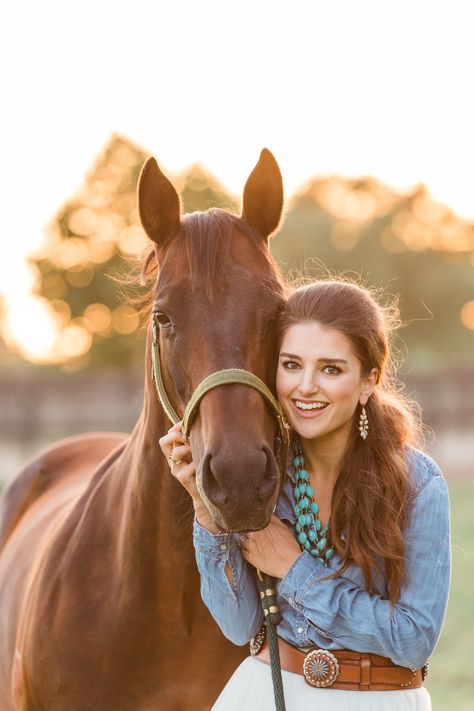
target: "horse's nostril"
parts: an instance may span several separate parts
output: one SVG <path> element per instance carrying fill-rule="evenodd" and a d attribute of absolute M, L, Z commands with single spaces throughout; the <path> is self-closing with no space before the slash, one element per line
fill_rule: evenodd
<path fill-rule="evenodd" d="M 227 502 L 228 498 L 219 484 L 212 469 L 212 454 L 206 454 L 203 462 L 202 473 L 203 487 L 209 500 L 218 507 L 225 505 Z"/>
<path fill-rule="evenodd" d="M 269 447 L 265 446 L 264 451 L 266 455 L 266 465 L 263 478 L 258 493 L 258 497 L 260 501 L 265 502 L 270 499 L 274 492 L 278 482 L 278 470 L 275 456 Z"/>

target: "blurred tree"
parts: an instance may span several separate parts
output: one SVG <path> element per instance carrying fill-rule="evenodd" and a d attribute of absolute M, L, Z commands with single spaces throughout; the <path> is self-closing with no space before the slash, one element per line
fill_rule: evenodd
<path fill-rule="evenodd" d="M 273 251 L 286 271 L 297 275 L 303 264 L 310 266 L 309 272 L 313 277 L 328 270 L 361 274 L 364 282 L 400 295 L 402 318 L 407 325 L 401 334 L 408 348 L 410 362 L 417 361 L 429 368 L 438 366 L 448 358 L 453 361 L 471 363 L 474 338 L 474 324 L 469 328 L 461 322 L 461 308 L 474 297 L 474 226 L 460 219 L 445 207 L 432 201 L 423 186 L 418 187 L 409 195 L 399 195 L 372 178 L 349 180 L 340 177 L 310 181 L 292 201 L 285 225 L 272 244 Z M 315 260 L 325 265 L 319 268 Z"/>
<path fill-rule="evenodd" d="M 9 351 L 5 342 L 1 334 L 2 334 L 4 328 L 5 316 L 5 308 L 4 303 L 2 298 L 0 296 L 0 370 L 9 367 L 13 365 L 17 366 L 21 363 L 21 359 L 15 354 Z"/>
<path fill-rule="evenodd" d="M 53 357 L 69 370 L 79 369 L 89 364 L 96 366 L 115 364 L 125 367 L 142 360 L 143 342 L 139 315 L 132 304 L 127 302 L 126 293 L 110 276 L 123 274 L 139 268 L 140 256 L 149 243 L 139 222 L 136 201 L 136 187 L 140 171 L 147 154 L 140 148 L 120 136 L 113 136 L 97 160 L 80 191 L 61 208 L 48 230 L 48 239 L 42 252 L 32 261 L 38 271 L 38 294 L 49 300 L 61 329 Z M 205 210 L 212 206 L 235 208 L 235 203 L 216 181 L 197 164 L 175 181 L 181 193 L 185 211 Z"/>
<path fill-rule="evenodd" d="M 446 362 L 468 360 L 474 339 L 474 227 L 431 199 L 422 185 L 407 195 L 400 195 L 373 178 L 352 180 L 332 177 L 312 180 L 291 200 L 283 229 L 271 242 L 272 250 L 286 273 L 298 270 L 310 260 L 318 260 L 329 270 L 360 273 L 368 284 L 384 287 L 400 295 L 403 319 L 409 323 L 403 334 L 412 361 L 417 360 L 427 367 Z M 68 369 L 116 364 L 125 367 L 141 363 L 143 356 L 143 334 L 139 326 L 139 316 L 108 274 L 128 272 L 148 243 L 139 223 L 136 204 L 136 184 L 146 153 L 125 138 L 113 136 L 96 162 L 78 194 L 66 202 L 52 223 L 44 250 L 33 261 L 38 271 L 38 293 L 49 300 L 61 329 L 52 358 Z M 181 193 L 185 211 L 204 210 L 215 205 L 237 210 L 237 204 L 214 178 L 197 164 L 173 180 Z M 313 268 L 309 273 L 315 277 L 321 270 Z"/>

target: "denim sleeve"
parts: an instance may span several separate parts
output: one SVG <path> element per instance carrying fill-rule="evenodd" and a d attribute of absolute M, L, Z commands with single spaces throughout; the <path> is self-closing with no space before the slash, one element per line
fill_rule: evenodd
<path fill-rule="evenodd" d="M 201 597 L 224 634 L 229 640 L 238 645 L 244 645 L 257 633 L 263 623 L 263 613 L 257 592 L 254 568 L 243 559 L 234 534 L 228 533 L 212 534 L 194 521 L 194 543 L 196 554 L 196 560 L 201 580 Z M 232 585 L 228 580 L 225 570 L 226 563 L 228 564 L 232 580 Z"/>
<path fill-rule="evenodd" d="M 348 578 L 343 576 L 330 580 L 320 580 L 328 574 L 327 569 L 317 562 L 307 553 L 302 553 L 280 584 L 279 593 L 326 636 L 331 638 L 338 647 L 379 654 L 391 658 L 394 663 L 411 668 L 421 668 L 432 652 L 439 637 L 446 610 L 451 572 L 450 547 L 449 499 L 445 480 L 439 470 L 416 495 L 410 513 L 410 521 L 405 535 L 407 576 L 402 588 L 400 597 L 392 610 L 389 600 L 377 594 L 369 593 Z"/>

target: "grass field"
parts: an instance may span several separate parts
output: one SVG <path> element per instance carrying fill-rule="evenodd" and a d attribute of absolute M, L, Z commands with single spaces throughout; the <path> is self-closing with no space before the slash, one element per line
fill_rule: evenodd
<path fill-rule="evenodd" d="M 452 512 L 453 575 L 451 592 L 447 615 L 441 638 L 430 661 L 429 675 L 425 683 L 431 694 L 434 711 L 472 711 L 474 707 L 474 480 L 462 479 L 449 480 Z"/>

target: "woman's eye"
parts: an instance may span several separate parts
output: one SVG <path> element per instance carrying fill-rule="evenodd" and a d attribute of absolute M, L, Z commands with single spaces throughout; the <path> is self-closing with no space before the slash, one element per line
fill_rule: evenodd
<path fill-rule="evenodd" d="M 283 361 L 282 364 L 284 368 L 290 370 L 297 369 L 299 366 L 299 364 L 294 361 L 288 360 L 287 361 Z"/>
<path fill-rule="evenodd" d="M 166 327 L 172 324 L 167 314 L 161 311 L 155 311 L 153 315 L 154 317 L 155 323 L 156 323 L 162 327 Z"/>
<path fill-rule="evenodd" d="M 328 364 L 330 365 L 327 365 L 323 368 L 323 372 L 330 375 L 336 375 L 342 372 L 340 368 L 335 365 L 334 365 Z"/>

